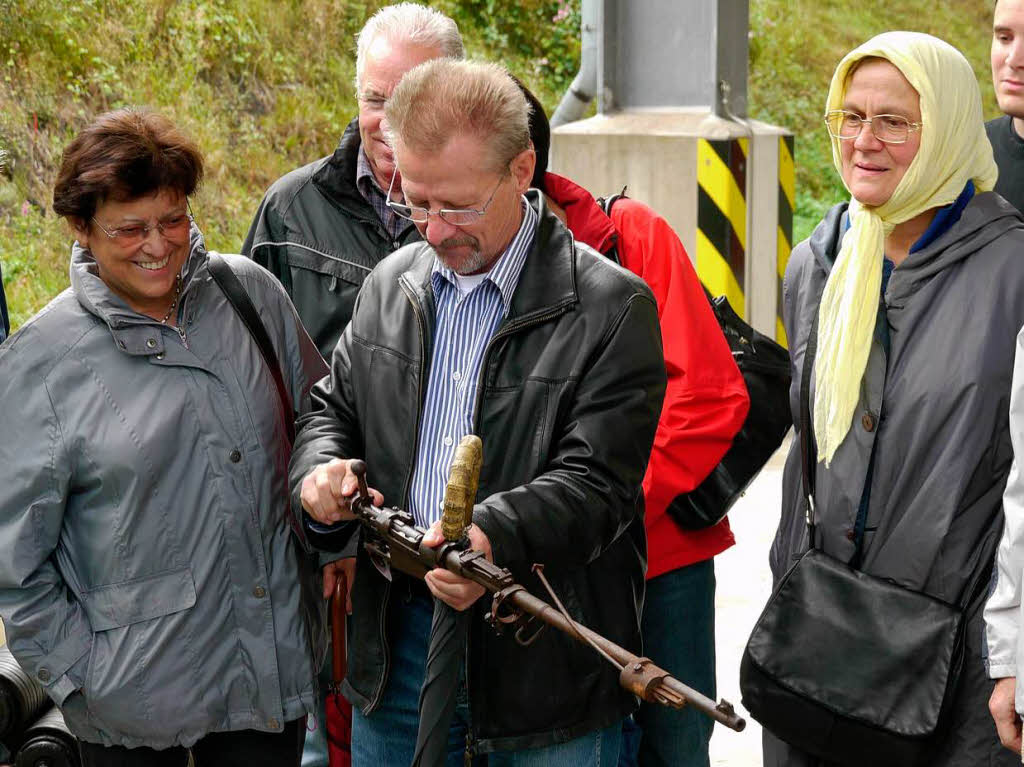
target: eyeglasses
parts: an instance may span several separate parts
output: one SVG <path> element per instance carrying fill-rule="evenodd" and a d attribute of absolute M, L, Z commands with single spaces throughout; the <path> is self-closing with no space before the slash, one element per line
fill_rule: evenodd
<path fill-rule="evenodd" d="M 481 209 L 443 209 L 433 212 L 426 208 L 397 203 L 390 200 L 397 171 L 397 167 L 389 185 L 387 205 L 396 215 L 416 223 L 424 223 L 428 221 L 431 215 L 435 215 L 447 223 L 460 227 L 472 225 L 484 216 L 502 182 L 507 178 L 503 175 L 495 186 L 488 199 Z"/>
<path fill-rule="evenodd" d="M 154 225 L 146 224 L 133 224 L 109 230 L 104 227 L 94 216 L 92 220 L 104 233 L 107 237 L 123 247 L 131 247 L 140 245 L 147 240 L 151 231 L 155 228 L 162 237 L 172 242 L 178 242 L 186 237 L 194 217 L 189 213 L 179 213 L 157 221 Z"/>
<path fill-rule="evenodd" d="M 888 144 L 901 144 L 907 141 L 910 133 L 921 129 L 922 122 L 912 122 L 903 116 L 890 114 L 880 114 L 868 119 L 846 110 L 833 110 L 826 113 L 824 119 L 829 135 L 841 140 L 855 139 L 860 135 L 864 125 L 869 123 L 873 135 L 879 140 Z"/>

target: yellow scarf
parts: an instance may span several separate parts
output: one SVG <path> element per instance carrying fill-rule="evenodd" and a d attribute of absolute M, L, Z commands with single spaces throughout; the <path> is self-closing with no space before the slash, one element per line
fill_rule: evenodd
<path fill-rule="evenodd" d="M 825 287 L 819 309 L 818 353 L 815 363 L 816 384 L 813 420 L 821 459 L 828 465 L 851 427 L 871 346 L 880 292 L 885 239 L 895 226 L 931 209 L 954 203 L 970 179 L 978 192 L 992 190 L 998 174 L 985 130 L 978 84 L 971 66 L 956 48 L 931 35 L 908 32 L 889 32 L 876 36 L 845 56 L 834 71 L 825 111 L 842 108 L 850 69 L 859 60 L 869 57 L 884 58 L 896 67 L 919 94 L 922 127 L 919 150 L 888 201 L 877 207 L 863 206 L 853 197 L 849 209 L 850 225 Z M 842 165 L 839 139 L 832 138 L 833 161 L 841 175 Z"/>

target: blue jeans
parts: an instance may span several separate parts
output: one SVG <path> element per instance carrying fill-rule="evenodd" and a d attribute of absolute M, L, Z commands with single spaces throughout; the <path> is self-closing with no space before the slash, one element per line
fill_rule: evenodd
<path fill-rule="evenodd" d="M 408 767 L 413 761 L 418 725 L 418 698 L 425 672 L 426 659 L 434 603 L 419 596 L 402 597 L 394 622 L 390 673 L 379 707 L 368 717 L 354 707 L 352 731 L 352 767 Z M 563 744 L 517 752 L 497 752 L 487 755 L 487 767 L 610 767 L 617 763 L 621 738 L 621 724 L 616 724 L 604 730 L 596 731 Z M 469 724 L 468 696 L 463 685 L 449 731 L 447 767 L 462 767 Z"/>
<path fill-rule="evenodd" d="M 714 631 L 714 608 L 715 582 L 713 558 L 661 575 L 647 582 L 645 602 L 641 625 L 645 654 L 681 681 L 713 699 L 716 697 Z M 678 710 L 643 702 L 640 709 L 624 727 L 623 753 L 619 761 L 620 767 L 639 765 L 643 767 L 709 767 L 709 743 L 714 721 L 690 707 Z"/>

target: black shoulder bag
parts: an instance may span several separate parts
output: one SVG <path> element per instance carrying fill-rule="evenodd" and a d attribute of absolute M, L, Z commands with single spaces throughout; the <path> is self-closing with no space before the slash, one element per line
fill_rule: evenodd
<path fill-rule="evenodd" d="M 977 591 L 980 573 L 966 590 L 960 605 L 953 605 L 854 569 L 815 547 L 814 481 L 817 458 L 810 416 L 809 392 L 817 339 L 816 319 L 806 347 L 801 386 L 800 432 L 808 548 L 778 584 L 752 631 L 741 662 L 740 683 L 743 704 L 766 729 L 795 747 L 834 764 L 848 766 L 910 767 L 924 763 L 948 713 L 964 658 L 964 606 Z"/>
<path fill-rule="evenodd" d="M 295 412 L 285 385 L 279 361 L 266 329 L 248 294 L 238 278 L 224 259 L 218 253 L 210 252 L 208 263 L 209 272 L 247 328 L 252 336 L 273 378 L 282 409 L 289 446 L 295 443 Z M 304 549 L 309 551 L 311 547 L 302 528 L 288 503 L 288 521 Z"/>
<path fill-rule="evenodd" d="M 719 522 L 743 493 L 781 444 L 792 423 L 789 399 L 791 377 L 789 356 L 787 350 L 765 335 L 755 330 L 735 313 L 725 296 L 714 297 L 705 289 L 705 293 L 746 385 L 750 401 L 748 415 L 729 449 L 709 475 L 692 491 L 678 496 L 667 506 L 667 511 L 682 528 L 692 530 L 707 528 Z M 597 201 L 610 218 L 613 204 L 625 195 L 624 188 L 622 193 Z M 608 256 L 620 264 L 617 252 L 613 249 Z"/>

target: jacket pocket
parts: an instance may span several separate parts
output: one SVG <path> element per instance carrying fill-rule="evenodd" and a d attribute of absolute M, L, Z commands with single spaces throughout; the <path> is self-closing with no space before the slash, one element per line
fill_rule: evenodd
<path fill-rule="evenodd" d="M 176 570 L 95 588 L 83 593 L 82 604 L 94 632 L 99 632 L 170 614 L 192 607 L 196 601 L 196 591 L 191 571 L 187 566 Z"/>
<path fill-rule="evenodd" d="M 83 694 L 88 711 L 87 724 L 117 741 L 125 737 L 151 739 L 166 732 L 173 721 L 175 730 L 190 718 L 188 701 L 196 702 L 192 693 L 194 669 L 183 645 L 188 612 L 196 603 L 196 590 L 191 570 L 185 567 L 154 575 L 99 587 L 84 593 L 82 602 L 93 628 L 93 644 Z"/>

